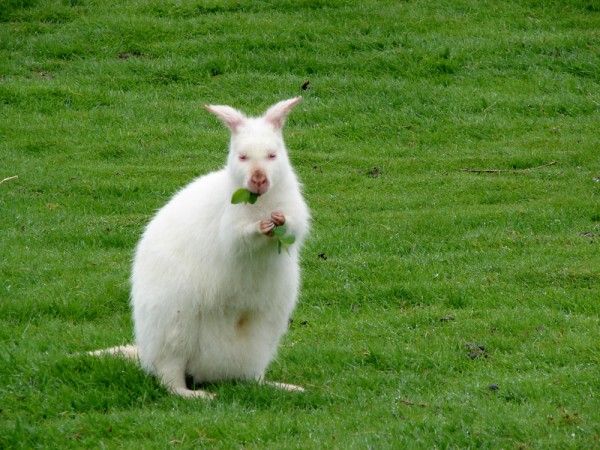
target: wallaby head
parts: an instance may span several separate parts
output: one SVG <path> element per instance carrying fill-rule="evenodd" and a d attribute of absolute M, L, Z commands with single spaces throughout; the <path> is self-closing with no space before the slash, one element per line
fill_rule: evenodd
<path fill-rule="evenodd" d="M 290 165 L 282 134 L 282 129 L 288 114 L 302 99 L 300 96 L 274 104 L 259 118 L 248 118 L 241 112 L 229 106 L 221 105 L 206 105 L 206 109 L 216 115 L 231 131 L 231 137 L 227 168 L 236 185 L 261 195 L 280 182 L 290 170 Z"/>

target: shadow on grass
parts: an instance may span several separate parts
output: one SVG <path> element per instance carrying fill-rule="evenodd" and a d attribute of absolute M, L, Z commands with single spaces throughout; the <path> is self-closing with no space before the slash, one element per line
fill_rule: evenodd
<path fill-rule="evenodd" d="M 41 389 L 57 396 L 57 400 L 63 403 L 65 408 L 76 411 L 105 411 L 118 408 L 128 408 L 145 405 L 154 402 L 167 395 L 155 379 L 146 375 L 138 366 L 117 358 L 96 358 L 85 355 L 74 355 L 48 364 L 48 382 Z"/>
<path fill-rule="evenodd" d="M 305 392 L 290 392 L 282 390 L 269 386 L 261 385 L 256 382 L 250 381 L 229 381 L 227 382 L 214 383 L 203 385 L 206 389 L 217 394 L 217 396 L 214 402 L 222 405 L 230 405 L 238 407 L 250 408 L 254 410 L 262 411 L 277 410 L 310 410 L 317 409 L 328 401 L 325 395 L 315 389 L 308 388 Z"/>
<path fill-rule="evenodd" d="M 39 413 L 44 416 L 52 415 L 52 411 L 88 412 L 92 411 L 103 412 L 119 409 L 131 409 L 146 407 L 161 409 L 165 407 L 172 408 L 174 404 L 183 405 L 190 405 L 195 408 L 220 407 L 251 408 L 255 410 L 314 409 L 327 402 L 326 396 L 316 390 L 307 389 L 304 393 L 289 392 L 266 386 L 250 381 L 231 381 L 201 384 L 189 386 L 195 389 L 203 389 L 217 394 L 216 399 L 212 401 L 179 398 L 166 391 L 154 377 L 146 374 L 138 365 L 116 358 L 96 358 L 85 355 L 76 355 L 51 362 L 37 366 L 34 371 L 46 374 L 37 378 L 31 377 L 31 395 L 40 395 L 47 406 L 41 409 Z"/>

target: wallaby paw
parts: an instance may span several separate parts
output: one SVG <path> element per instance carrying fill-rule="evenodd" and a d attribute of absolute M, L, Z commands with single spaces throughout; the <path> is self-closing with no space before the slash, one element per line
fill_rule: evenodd
<path fill-rule="evenodd" d="M 280 211 L 275 211 L 271 213 L 271 219 L 275 226 L 279 226 L 284 225 L 286 220 L 284 214 Z"/>
<path fill-rule="evenodd" d="M 275 226 L 274 222 L 270 219 L 266 219 L 268 220 L 262 220 L 260 223 L 259 228 L 261 233 L 267 236 L 272 236 Z"/>

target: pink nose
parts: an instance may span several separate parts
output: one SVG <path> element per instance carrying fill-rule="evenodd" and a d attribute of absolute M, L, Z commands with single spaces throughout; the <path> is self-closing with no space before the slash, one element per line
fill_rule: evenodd
<path fill-rule="evenodd" d="M 262 194 L 266 192 L 269 186 L 269 182 L 265 173 L 261 170 L 255 170 L 252 174 L 249 183 L 250 190 L 258 194 Z"/>

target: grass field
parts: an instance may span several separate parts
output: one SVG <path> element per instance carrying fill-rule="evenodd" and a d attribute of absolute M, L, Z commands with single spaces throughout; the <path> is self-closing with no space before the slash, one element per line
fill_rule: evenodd
<path fill-rule="evenodd" d="M 0 183 L 0 448 L 70 447 L 151 448 L 179 447 L 264 448 L 600 448 L 600 4 L 595 0 L 533 1 L 198 1 L 0 0 L 0 179 L 19 176 Z M 267 377 L 306 386 L 305 395 L 280 392 L 246 383 L 223 383 L 206 387 L 219 395 L 213 403 L 174 398 L 134 365 L 118 360 L 95 360 L 70 354 L 131 341 L 128 275 L 134 245 L 151 214 L 192 178 L 224 165 L 228 131 L 200 107 L 205 103 L 227 103 L 257 115 L 273 102 L 300 94 L 306 97 L 287 122 L 287 142 L 314 216 L 312 233 L 303 254 L 303 292 L 289 332 Z"/>

